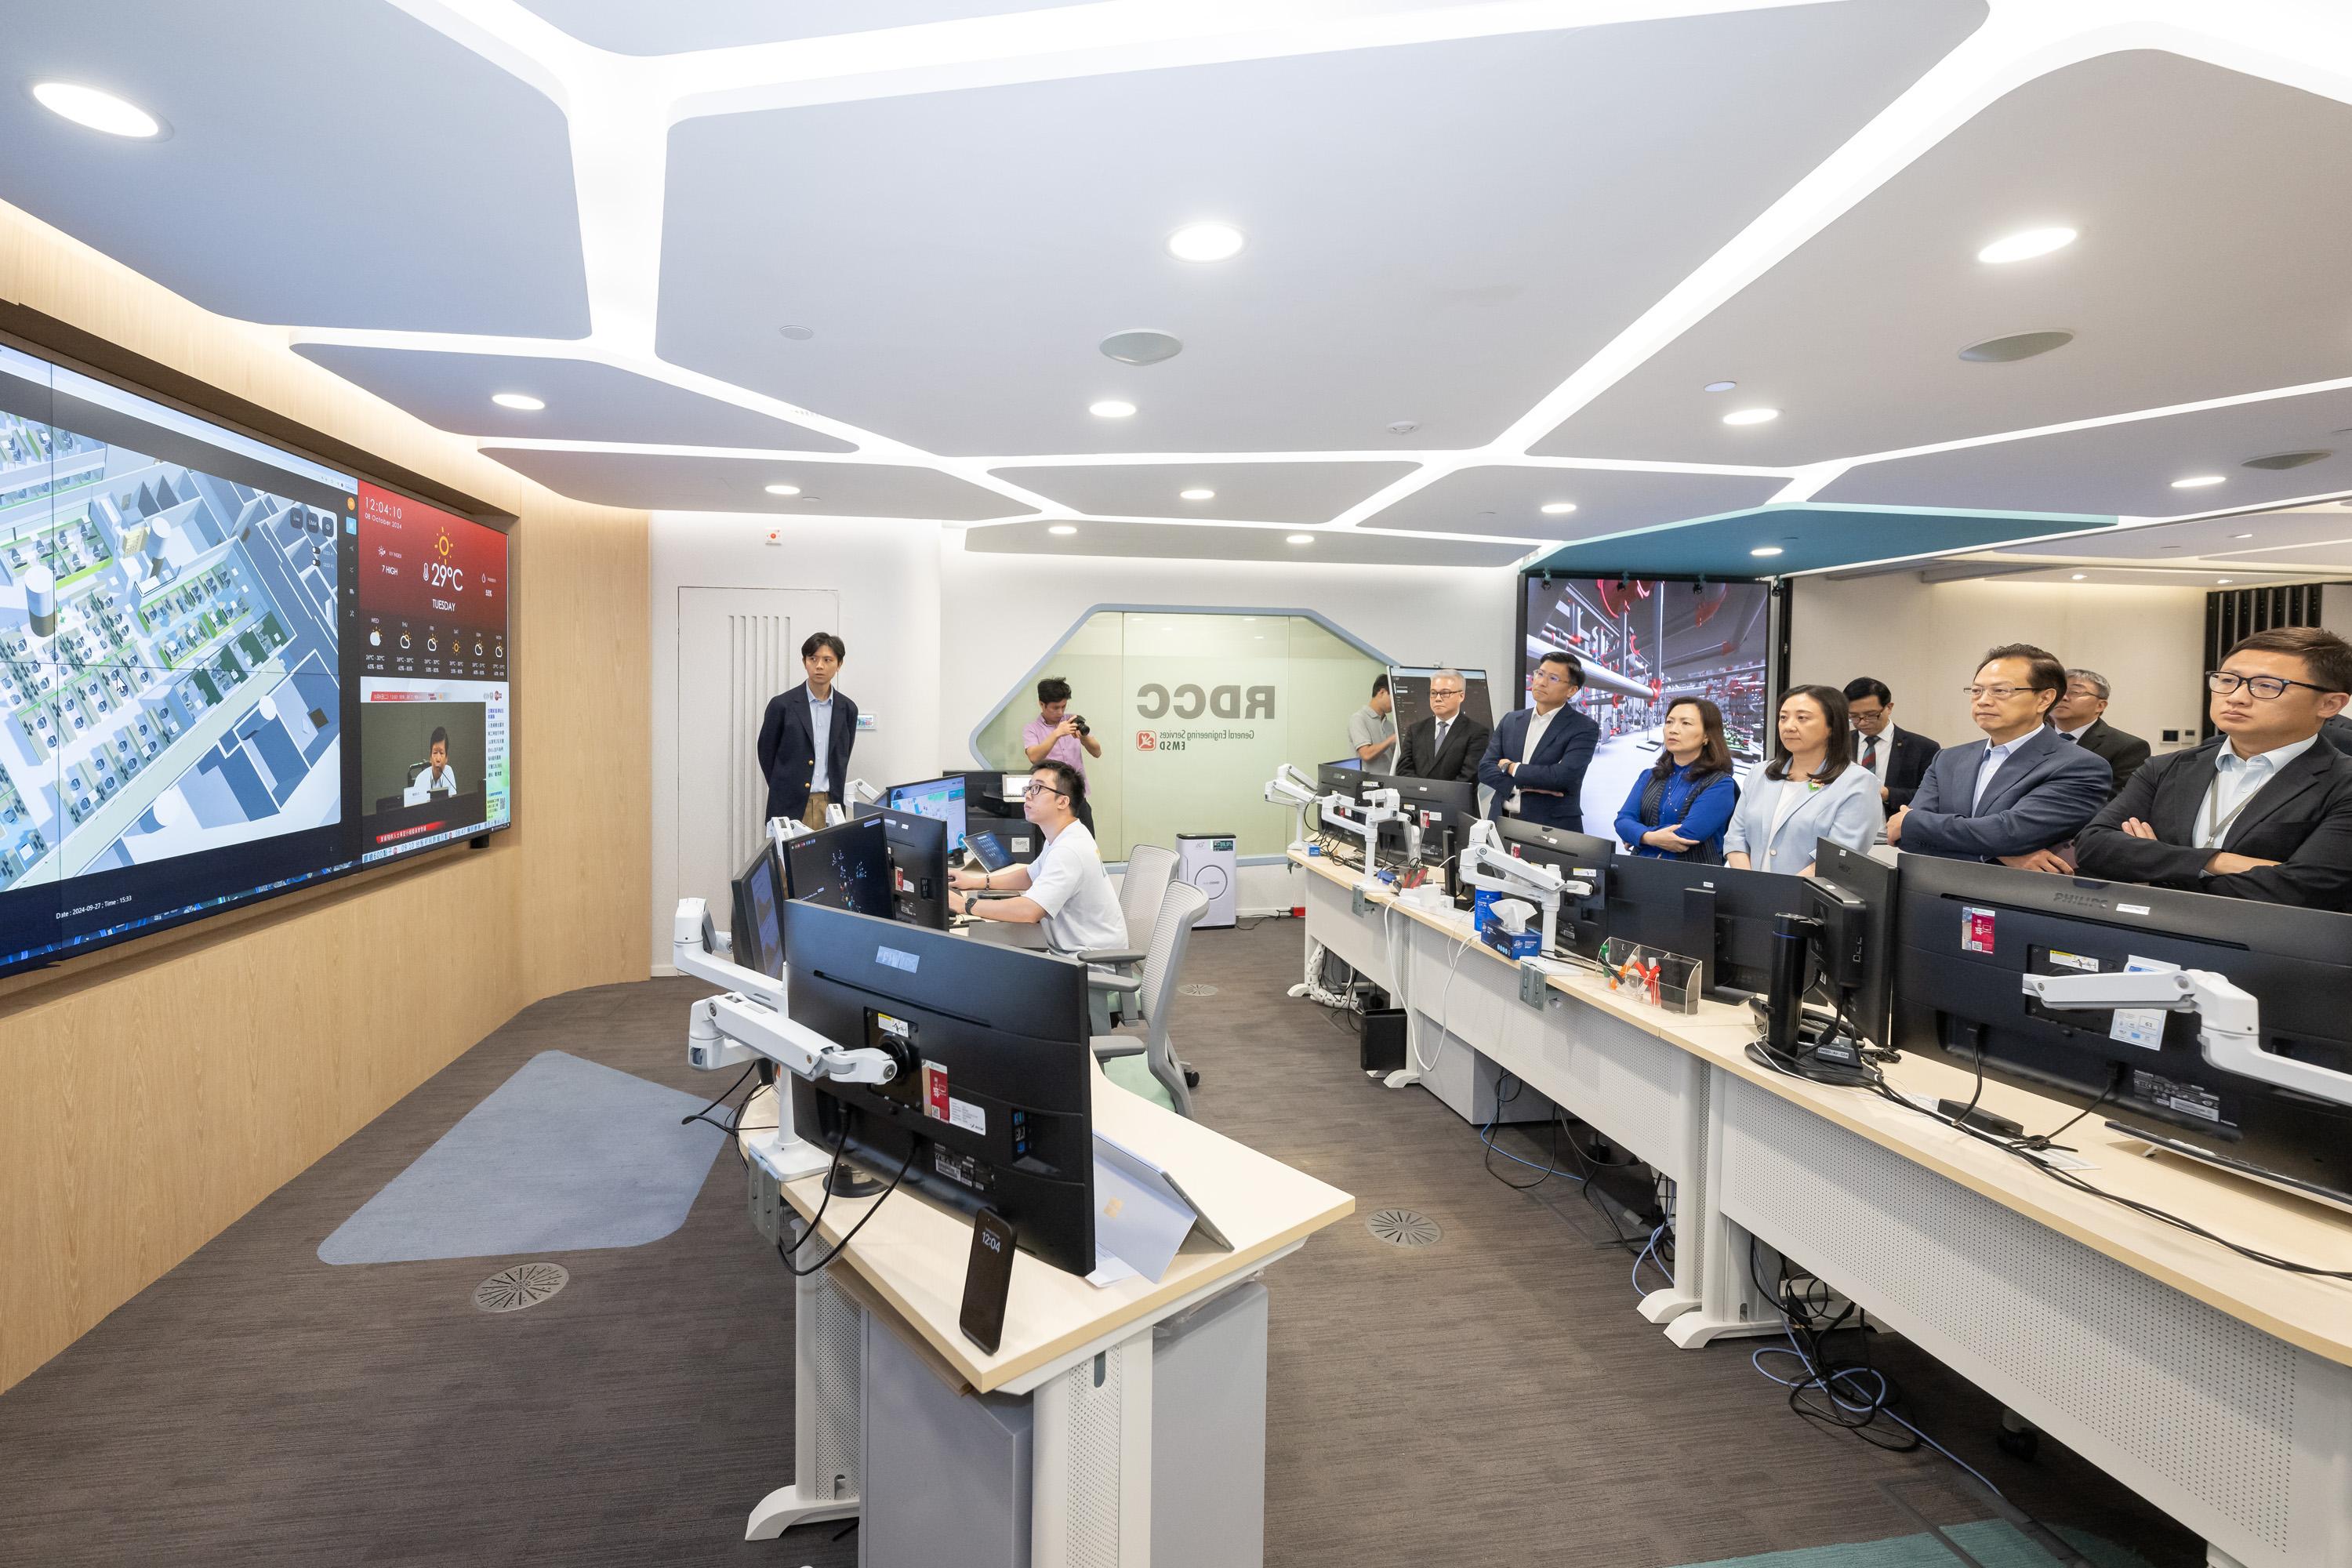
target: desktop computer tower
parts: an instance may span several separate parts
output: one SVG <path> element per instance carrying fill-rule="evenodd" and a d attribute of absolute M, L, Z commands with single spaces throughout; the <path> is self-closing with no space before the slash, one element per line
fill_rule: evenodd
<path fill-rule="evenodd" d="M 1208 898 L 1208 908 L 1195 929 L 1233 928 L 1237 921 L 1237 869 L 1234 835 L 1227 834 L 1179 834 L 1175 844 L 1178 857 L 1177 879 L 1196 888 Z"/>

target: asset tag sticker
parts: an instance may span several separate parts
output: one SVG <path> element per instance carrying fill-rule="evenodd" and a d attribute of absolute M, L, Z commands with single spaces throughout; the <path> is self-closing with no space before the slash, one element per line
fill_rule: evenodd
<path fill-rule="evenodd" d="M 1995 952 L 1995 910 L 1965 907 L 1962 910 L 1961 946 L 1964 952 L 1991 954 Z"/>
<path fill-rule="evenodd" d="M 2165 1013 L 2158 1009 L 2116 1009 L 2113 1015 L 2109 1037 L 2118 1042 L 2153 1050 L 2160 1050 L 2164 1029 Z M 2176 966 L 2158 961 L 2131 955 L 2126 961 L 2126 973 L 2147 973 L 2170 970 Z"/>
<path fill-rule="evenodd" d="M 948 1071 L 943 1065 L 926 1060 L 921 1068 L 925 1115 L 931 1119 L 945 1121 L 950 1120 L 950 1100 Z"/>
<path fill-rule="evenodd" d="M 972 1102 L 950 1097 L 948 1100 L 948 1113 L 946 1119 L 954 1126 L 979 1135 L 985 1135 L 987 1129 L 985 1110 Z"/>

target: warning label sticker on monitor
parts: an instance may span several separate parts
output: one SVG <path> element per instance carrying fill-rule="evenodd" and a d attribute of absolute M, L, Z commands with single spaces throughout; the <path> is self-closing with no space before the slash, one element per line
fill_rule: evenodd
<path fill-rule="evenodd" d="M 921 1067 L 924 1113 L 930 1119 L 946 1121 L 950 1120 L 950 1100 L 948 1072 L 944 1065 L 926 1060 Z"/>
<path fill-rule="evenodd" d="M 1960 941 L 1962 951 L 1988 954 L 1995 952 L 1995 911 L 1965 906 L 1961 911 Z"/>

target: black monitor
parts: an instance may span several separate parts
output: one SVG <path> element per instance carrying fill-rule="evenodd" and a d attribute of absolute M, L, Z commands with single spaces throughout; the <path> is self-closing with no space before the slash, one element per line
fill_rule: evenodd
<path fill-rule="evenodd" d="M 791 900 L 813 902 L 889 920 L 894 913 L 891 866 L 884 824 L 879 817 L 867 817 L 791 839 L 784 847 L 787 881 Z"/>
<path fill-rule="evenodd" d="M 1608 896 L 1607 933 L 1700 961 L 1705 992 L 1717 1000 L 1738 1000 L 1769 994 L 1774 921 L 1781 914 L 1807 915 L 1811 910 L 1804 879 L 1796 876 L 1630 854 L 1616 860 Z"/>
<path fill-rule="evenodd" d="M 877 814 L 883 826 L 892 870 L 893 914 L 897 921 L 934 930 L 948 929 L 948 824 L 936 818 L 885 808 Z"/>
<path fill-rule="evenodd" d="M 887 793 L 884 803 L 887 809 L 931 817 L 948 824 L 950 850 L 960 853 L 968 828 L 966 775 L 958 773 L 939 778 L 893 785 Z"/>
<path fill-rule="evenodd" d="M 1363 790 L 1369 784 L 1377 784 L 1377 779 L 1363 773 L 1360 761 L 1353 756 L 1318 765 L 1316 788 L 1318 797 L 1338 794 L 1348 803 L 1360 803 Z M 1327 830 L 1345 836 L 1350 835 L 1352 830 L 1334 827 Z M 1316 815 L 1316 825 L 1319 830 L 1323 830 L 1319 810 Z"/>
<path fill-rule="evenodd" d="M 730 930 L 732 963 L 772 978 L 782 977 L 782 910 L 786 901 L 780 866 L 772 845 L 764 843 L 731 884 L 731 922 Z"/>
<path fill-rule="evenodd" d="M 966 1215 L 992 1207 L 1014 1226 L 1020 1248 L 1055 1267 L 1082 1276 L 1096 1268 L 1091 1109 L 1094 1074 L 1085 964 L 1057 955 L 995 945 L 796 901 L 784 915 L 792 1018 L 844 1047 L 878 1046 L 915 1067 L 883 1087 L 793 1079 L 794 1120 L 801 1135 L 887 1180 L 905 1165 L 903 1187 Z"/>
<path fill-rule="evenodd" d="M 1808 881 L 1809 914 L 1822 922 L 1813 942 L 1819 981 L 1832 1004 L 1868 1043 L 1885 1045 L 1891 1042 L 1892 956 L 1897 879 L 1896 867 L 1823 838 L 1817 846 L 1814 877 Z"/>
<path fill-rule="evenodd" d="M 1432 867 L 1446 863 L 1465 844 L 1471 825 L 1478 819 L 1475 784 L 1410 777 L 1369 775 L 1369 787 L 1393 787 L 1400 793 L 1400 808 L 1417 815 L 1421 834 L 1422 862 Z M 1383 824 L 1378 832 L 1383 857 L 1402 858 L 1405 847 L 1402 824 Z"/>
<path fill-rule="evenodd" d="M 1045 844 L 1042 831 L 1017 812 L 1010 816 L 999 817 L 971 812 L 967 818 L 967 836 L 986 833 L 992 836 L 998 847 L 1012 864 L 1028 864 L 1035 859 Z"/>
<path fill-rule="evenodd" d="M 2352 916 L 2189 892 L 2018 870 L 1996 865 L 1909 855 L 1903 857 L 1895 937 L 1895 1045 L 1905 1050 L 1939 1050 L 1959 1064 L 2087 1108 L 2102 1099 L 2117 1126 L 2169 1141 L 2166 1145 L 2352 1204 L 2352 1110 L 2238 1076 L 2207 1064 L 2196 1044 L 2195 1014 L 2160 1014 L 2124 1023 L 2161 1024 L 2151 1047 L 2115 1037 L 2116 1014 L 2049 1009 L 2023 994 L 2022 975 L 2123 970 L 2137 959 L 2218 972 L 2257 998 L 2263 1049 L 2352 1073 Z"/>
<path fill-rule="evenodd" d="M 1608 934 L 1605 919 L 1612 876 L 1619 857 L 1614 840 L 1507 817 L 1497 825 L 1504 847 L 1528 861 L 1591 882 L 1594 891 L 1587 900 L 1564 899 L 1559 918 L 1559 935 L 1562 945 L 1584 958 L 1598 959 L 1601 944 Z"/>

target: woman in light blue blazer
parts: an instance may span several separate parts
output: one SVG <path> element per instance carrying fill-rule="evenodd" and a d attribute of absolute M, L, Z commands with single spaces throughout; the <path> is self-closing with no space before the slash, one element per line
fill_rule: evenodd
<path fill-rule="evenodd" d="M 1801 875 L 1813 872 L 1818 840 L 1826 837 L 1856 851 L 1868 852 L 1884 824 L 1884 810 L 1875 774 L 1852 761 L 1846 701 L 1839 689 L 1810 684 L 1791 689 L 1781 700 L 1777 723 L 1779 744 L 1774 759 L 1742 794 L 1723 841 L 1727 867 Z"/>

